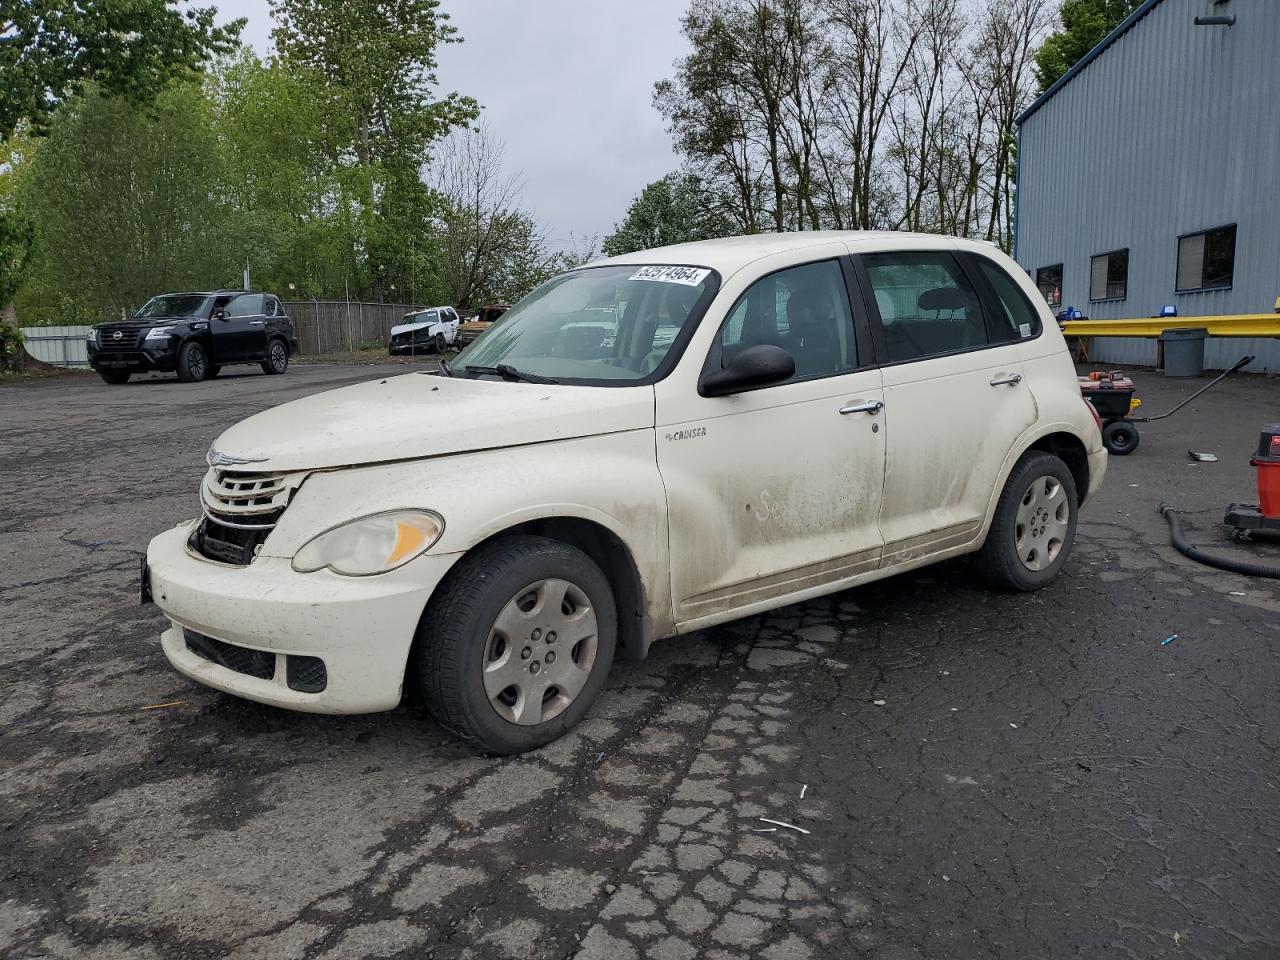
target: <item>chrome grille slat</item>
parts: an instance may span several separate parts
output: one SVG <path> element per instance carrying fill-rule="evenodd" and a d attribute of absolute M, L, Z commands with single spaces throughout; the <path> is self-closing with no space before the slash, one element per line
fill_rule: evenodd
<path fill-rule="evenodd" d="M 191 538 L 191 546 L 201 555 L 220 562 L 241 565 L 249 564 L 276 525 L 294 493 L 305 478 L 306 472 L 280 473 L 258 473 L 213 467 L 206 474 L 201 487 L 202 520 Z"/>

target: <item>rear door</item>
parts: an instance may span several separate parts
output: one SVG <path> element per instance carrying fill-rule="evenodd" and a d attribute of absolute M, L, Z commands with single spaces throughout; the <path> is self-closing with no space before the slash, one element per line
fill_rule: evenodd
<path fill-rule="evenodd" d="M 1017 339 L 989 313 L 984 280 L 971 272 L 953 250 L 937 249 L 864 254 L 854 259 L 883 375 L 887 442 L 885 479 L 879 526 L 885 541 L 882 566 L 892 566 L 972 542 L 979 535 L 1007 454 L 1037 415 L 1033 397 L 1025 382 Z"/>

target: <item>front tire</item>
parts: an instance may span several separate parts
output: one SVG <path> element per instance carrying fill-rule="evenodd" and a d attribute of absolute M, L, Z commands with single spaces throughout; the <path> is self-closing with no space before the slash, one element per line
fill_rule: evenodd
<path fill-rule="evenodd" d="M 435 352 L 439 355 L 444 354 L 447 348 L 447 341 L 444 333 L 436 333 L 432 339 Z"/>
<path fill-rule="evenodd" d="M 274 340 L 269 344 L 267 357 L 262 361 L 261 367 L 265 375 L 282 375 L 287 371 L 289 360 L 289 350 L 282 340 Z"/>
<path fill-rule="evenodd" d="M 616 648 L 617 618 L 615 602 L 607 578 L 586 554 L 564 543 L 540 537 L 513 536 L 484 545 L 458 562 L 438 589 L 418 627 L 413 664 L 430 712 L 444 727 L 488 753 L 506 755 L 532 750 L 555 740 L 577 724 L 604 687 Z"/>
<path fill-rule="evenodd" d="M 1061 570 L 1069 555 L 1077 526 L 1078 498 L 1074 478 L 1064 462 L 1054 455 L 1031 450 L 1021 458 L 1015 466 L 998 501 L 986 542 L 977 556 L 978 566 L 997 587 L 1017 591 L 1037 590 L 1051 582 Z"/>
<path fill-rule="evenodd" d="M 130 371 L 104 370 L 98 370 L 99 375 L 104 382 L 111 385 L 122 385 L 128 382 L 131 376 Z"/>
<path fill-rule="evenodd" d="M 177 367 L 178 377 L 183 382 L 191 383 L 202 381 L 208 374 L 210 365 L 203 345 L 195 341 L 189 341 L 181 346 Z"/>

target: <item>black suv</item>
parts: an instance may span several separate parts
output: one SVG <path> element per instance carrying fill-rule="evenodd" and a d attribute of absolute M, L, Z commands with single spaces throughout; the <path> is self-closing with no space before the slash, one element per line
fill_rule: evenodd
<path fill-rule="evenodd" d="M 150 299 L 130 321 L 94 325 L 88 336 L 89 365 L 109 384 L 125 384 L 132 374 L 152 371 L 176 372 L 183 382 L 195 382 L 216 376 L 223 365 L 257 363 L 266 374 L 284 374 L 298 345 L 291 323 L 276 295 L 225 290 L 208 292 L 161 294 Z"/>

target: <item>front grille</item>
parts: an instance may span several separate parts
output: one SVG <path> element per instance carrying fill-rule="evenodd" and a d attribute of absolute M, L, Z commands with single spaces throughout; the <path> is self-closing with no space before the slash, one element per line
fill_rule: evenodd
<path fill-rule="evenodd" d="M 206 510 L 205 514 L 192 536 L 190 542 L 193 549 L 202 556 L 225 563 L 237 565 L 248 565 L 253 561 L 259 546 L 265 542 L 284 510 L 280 509 L 272 512 L 249 517 L 224 515 Z"/>
<path fill-rule="evenodd" d="M 289 688 L 299 692 L 310 693 L 321 693 L 327 687 L 327 671 L 324 662 L 317 657 L 298 655 L 287 655 L 286 660 L 286 681 Z"/>
<path fill-rule="evenodd" d="M 185 628 L 183 632 L 187 649 L 204 659 L 222 666 L 241 674 L 265 680 L 274 679 L 276 664 L 276 654 L 238 646 L 212 638 Z"/>
<path fill-rule="evenodd" d="M 99 328 L 97 349 L 101 352 L 112 353 L 128 351 L 134 351 L 138 348 L 143 332 L 141 328 L 132 328 L 123 327 L 119 328 Z M 121 336 L 116 339 L 117 332 Z"/>
<path fill-rule="evenodd" d="M 236 565 L 250 564 L 280 518 L 291 497 L 305 477 L 305 473 L 256 473 L 213 468 L 204 477 L 201 497 L 204 516 L 190 539 L 190 546 L 199 554 L 213 560 Z"/>

